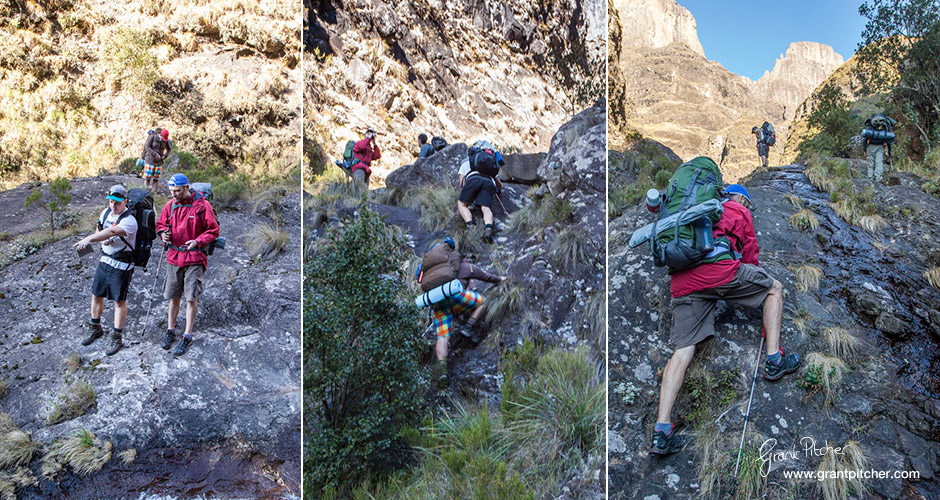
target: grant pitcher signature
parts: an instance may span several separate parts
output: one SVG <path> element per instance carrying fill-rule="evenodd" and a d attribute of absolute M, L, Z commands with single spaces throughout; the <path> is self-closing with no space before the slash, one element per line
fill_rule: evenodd
<path fill-rule="evenodd" d="M 760 470 L 761 476 L 766 478 L 771 470 L 773 462 L 785 462 L 789 460 L 798 460 L 799 456 L 799 451 L 795 449 L 775 452 L 774 448 L 777 444 L 775 437 L 767 440 L 760 446 L 758 459 L 761 461 Z M 827 444 L 825 446 L 817 448 L 815 439 L 811 437 L 802 437 L 800 443 L 803 447 L 803 456 L 808 457 L 821 457 L 831 453 L 835 455 L 843 455 L 845 450 L 841 447 L 833 447 Z"/>

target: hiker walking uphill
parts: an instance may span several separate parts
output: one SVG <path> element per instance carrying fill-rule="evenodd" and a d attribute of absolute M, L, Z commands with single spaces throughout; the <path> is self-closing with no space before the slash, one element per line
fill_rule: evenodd
<path fill-rule="evenodd" d="M 484 240 L 491 243 L 495 232 L 491 207 L 493 199 L 501 192 L 502 186 L 497 176 L 501 166 L 505 165 L 502 155 L 487 141 L 478 141 L 468 149 L 468 157 L 458 172 L 461 190 L 458 199 L 458 212 L 468 228 L 472 228 L 475 224 L 468 205 L 475 204 L 482 210 L 485 225 Z"/>
<path fill-rule="evenodd" d="M 763 307 L 763 322 L 768 350 L 764 370 L 764 379 L 775 380 L 796 370 L 800 363 L 799 354 L 785 354 L 779 346 L 783 306 L 782 285 L 759 266 L 759 249 L 750 209 L 750 195 L 742 185 L 730 185 L 724 191 L 726 198 L 721 196 L 721 173 L 711 158 L 699 157 L 679 167 L 670 181 L 663 197 L 649 205 L 659 212 L 659 217 L 648 237 L 656 265 L 670 267 L 673 322 L 670 343 L 675 350 L 663 372 L 658 417 L 652 436 L 651 454 L 666 455 L 679 451 L 686 441 L 676 433 L 672 420 L 672 410 L 697 344 L 714 335 L 715 308 L 718 300 L 750 307 Z M 688 222 L 681 216 L 697 212 Z M 675 226 L 667 225 L 671 219 Z"/>
<path fill-rule="evenodd" d="M 426 293 L 418 297 L 416 301 L 420 306 L 430 306 L 433 317 L 431 326 L 437 334 L 437 341 L 435 350 L 438 361 L 435 367 L 441 388 L 447 386 L 447 369 L 446 364 L 449 338 L 453 328 L 454 316 L 462 314 L 470 315 L 460 333 L 477 345 L 481 340 L 480 324 L 485 310 L 485 299 L 481 293 L 469 289 L 471 279 L 496 284 L 504 280 L 505 278 L 491 274 L 464 260 L 456 249 L 453 239 L 446 237 L 442 242 L 437 244 L 427 252 L 417 272 L 416 277 Z"/>
<path fill-rule="evenodd" d="M 756 126 L 752 128 L 752 132 L 756 137 L 756 144 L 760 162 L 762 167 L 768 167 L 768 162 L 769 148 L 774 145 L 776 140 L 773 125 L 768 122 L 764 122 L 760 128 L 756 127 Z"/>
<path fill-rule="evenodd" d="M 864 129 L 861 134 L 864 139 L 864 144 L 868 162 L 868 168 L 867 175 L 868 179 L 877 182 L 882 182 L 884 169 L 885 149 L 887 145 L 887 155 L 890 161 L 892 143 L 895 137 L 893 127 L 897 122 L 883 114 L 878 113 L 866 120 Z"/>
<path fill-rule="evenodd" d="M 356 143 L 353 150 L 354 158 L 360 160 L 352 166 L 351 171 L 354 180 L 358 182 L 363 182 L 368 187 L 371 174 L 371 162 L 381 158 L 381 151 L 376 142 L 376 132 L 370 128 L 364 135 L 363 139 Z"/>
<path fill-rule="evenodd" d="M 81 343 L 86 347 L 105 334 L 101 322 L 105 299 L 113 301 L 115 309 L 111 341 L 106 351 L 109 356 L 115 354 L 122 346 L 122 335 L 127 316 L 127 295 L 134 268 L 134 257 L 133 252 L 137 241 L 138 223 L 127 207 L 127 190 L 121 185 L 115 185 L 110 188 L 107 198 L 109 207 L 100 214 L 97 225 L 98 230 L 72 246 L 82 252 L 93 242 L 101 242 L 102 254 L 96 270 L 92 287 L 90 330 L 88 335 Z"/>
<path fill-rule="evenodd" d="M 169 141 L 169 131 L 165 129 L 156 129 L 153 133 L 149 134 L 145 143 L 143 155 L 144 164 L 144 174 L 145 184 L 149 185 L 152 191 L 156 192 L 158 186 L 163 163 L 171 149 Z"/>
<path fill-rule="evenodd" d="M 161 347 L 166 350 L 170 348 L 176 337 L 175 325 L 182 296 L 186 299 L 185 330 L 182 338 L 173 353 L 174 357 L 183 355 L 193 341 L 192 334 L 196 315 L 198 311 L 198 296 L 203 290 L 202 278 L 207 266 L 207 254 L 209 246 L 219 235 L 219 226 L 212 207 L 200 192 L 191 192 L 189 181 L 185 175 L 178 173 L 173 175 L 168 184 L 172 197 L 163 208 L 156 224 L 157 233 L 167 247 L 167 273 L 164 289 L 164 297 L 169 301 L 168 310 L 167 329 Z"/>

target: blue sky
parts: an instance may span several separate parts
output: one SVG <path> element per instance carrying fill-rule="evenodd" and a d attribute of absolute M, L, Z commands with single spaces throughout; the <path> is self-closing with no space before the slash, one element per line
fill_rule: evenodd
<path fill-rule="evenodd" d="M 689 10 L 696 19 L 698 36 L 708 59 L 720 62 L 728 70 L 755 80 L 772 68 L 777 57 L 785 52 L 791 42 L 812 41 L 830 45 L 846 60 L 854 54 L 866 21 L 857 11 L 863 0 L 794 0 L 790 1 L 746 0 L 677 0 L 679 4 Z"/>

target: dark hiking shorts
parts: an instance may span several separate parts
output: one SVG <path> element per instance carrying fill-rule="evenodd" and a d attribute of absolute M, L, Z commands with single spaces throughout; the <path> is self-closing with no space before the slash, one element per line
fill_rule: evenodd
<path fill-rule="evenodd" d="M 724 300 L 729 303 L 755 308 L 761 306 L 773 285 L 774 280 L 762 268 L 749 264 L 742 264 L 731 282 L 721 286 L 693 293 L 672 299 L 673 309 L 673 327 L 669 344 L 676 350 L 696 344 L 715 334 L 714 324 L 717 300 Z"/>
<path fill-rule="evenodd" d="M 496 192 L 495 182 L 490 178 L 478 174 L 474 174 L 467 177 L 459 196 L 459 200 L 468 205 L 472 203 L 480 206 L 491 207 L 492 202 Z"/>
<path fill-rule="evenodd" d="M 769 147 L 767 144 L 763 143 L 758 143 L 757 148 L 759 156 L 768 156 L 769 151 Z"/>
<path fill-rule="evenodd" d="M 121 270 L 111 266 L 103 262 L 99 262 L 96 270 L 92 287 L 92 294 L 97 297 L 103 297 L 109 300 L 117 301 L 126 301 L 129 285 L 133 272 L 133 268 L 126 270 Z"/>

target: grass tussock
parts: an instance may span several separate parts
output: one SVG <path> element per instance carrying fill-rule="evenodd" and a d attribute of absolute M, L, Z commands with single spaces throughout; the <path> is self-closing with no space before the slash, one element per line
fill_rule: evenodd
<path fill-rule="evenodd" d="M 32 486 L 38 486 L 38 480 L 27 467 L 17 467 L 8 471 L 0 471 L 0 500 L 17 500 L 16 491 L 22 489 Z"/>
<path fill-rule="evenodd" d="M 82 360 L 81 355 L 77 352 L 73 352 L 66 356 L 63 360 L 63 364 L 67 372 L 72 373 L 76 372 L 80 369 L 82 364 Z"/>
<path fill-rule="evenodd" d="M 767 478 L 761 474 L 761 469 L 763 462 L 760 456 L 760 444 L 756 443 L 751 443 L 742 450 L 737 480 L 736 484 L 735 499 L 747 500 L 758 498 L 763 498 L 767 488 Z"/>
<path fill-rule="evenodd" d="M 822 279 L 824 277 L 824 273 L 821 268 L 811 265 L 801 265 L 792 269 L 796 275 L 796 283 L 798 291 L 803 292 L 818 290 Z"/>
<path fill-rule="evenodd" d="M 594 292 L 587 301 L 583 308 L 579 326 L 579 332 L 582 338 L 587 339 L 598 351 L 602 353 L 606 351 L 607 318 L 606 303 L 607 296 L 605 290 L 601 289 Z"/>
<path fill-rule="evenodd" d="M 450 236 L 455 240 L 456 248 L 463 256 L 470 256 L 481 255 L 487 252 L 490 247 L 483 239 L 485 227 L 480 224 L 467 228 L 461 224 L 455 232 Z"/>
<path fill-rule="evenodd" d="M 805 307 L 801 305 L 790 318 L 792 323 L 802 335 L 809 332 L 813 319 L 813 317 Z"/>
<path fill-rule="evenodd" d="M 843 476 L 847 473 L 869 469 L 869 461 L 864 452 L 857 442 L 848 440 L 842 448 L 842 453 L 827 452 L 822 458 L 816 469 L 820 475 L 827 475 L 825 479 L 815 481 L 817 491 L 824 500 L 846 500 L 850 498 L 865 498 L 869 491 L 867 480 L 862 478 L 850 479 Z M 842 474 L 842 478 L 837 477 Z"/>
<path fill-rule="evenodd" d="M 789 220 L 790 226 L 799 231 L 815 231 L 819 226 L 818 220 L 815 214 L 812 210 L 804 208 L 790 217 Z"/>
<path fill-rule="evenodd" d="M 570 220 L 574 209 L 568 201 L 554 197 L 549 194 L 531 197 L 529 203 L 511 215 L 509 225 L 510 231 L 531 236 L 536 234 L 548 226 L 559 225 Z"/>
<path fill-rule="evenodd" d="M 247 247 L 252 258 L 257 261 L 272 259 L 286 247 L 290 240 L 288 232 L 278 226 L 262 222 L 257 225 L 246 237 L 247 241 Z"/>
<path fill-rule="evenodd" d="M 803 199 L 798 196 L 791 194 L 786 194 L 784 197 L 794 208 L 799 209 L 803 209 Z"/>
<path fill-rule="evenodd" d="M 28 433 L 18 429 L 13 429 L 0 433 L 0 469 L 5 469 L 11 467 L 24 466 L 29 463 L 38 447 L 39 446 L 32 442 Z"/>
<path fill-rule="evenodd" d="M 848 360 L 852 360 L 857 358 L 862 346 L 862 341 L 857 337 L 848 332 L 846 329 L 839 327 L 829 327 L 824 330 L 824 336 L 828 344 L 830 353 L 837 358 Z"/>
<path fill-rule="evenodd" d="M 492 326 L 498 321 L 502 320 L 522 310 L 524 306 L 524 294 L 521 286 L 506 280 L 495 287 L 491 288 L 487 294 L 485 319 L 484 321 L 487 326 Z"/>
<path fill-rule="evenodd" d="M 540 311 L 533 309 L 528 309 L 523 312 L 517 332 L 525 338 L 529 338 L 536 334 L 547 326 Z"/>
<path fill-rule="evenodd" d="M 69 466 L 76 475 L 84 476 L 97 472 L 112 458 L 112 443 L 108 441 L 102 441 L 91 432 L 86 429 L 81 429 L 72 436 L 64 439 L 57 440 L 51 444 L 42 458 L 41 474 L 48 479 L 53 479 L 65 466 Z"/>
<path fill-rule="evenodd" d="M 923 272 L 923 278 L 933 287 L 940 290 L 940 266 L 934 267 L 927 270 Z"/>
<path fill-rule="evenodd" d="M 838 386 L 847 370 L 847 366 L 843 360 L 834 356 L 830 356 L 817 352 L 813 352 L 808 355 L 805 361 L 801 379 L 798 384 L 812 394 L 821 391 L 826 396 L 826 407 L 833 401 Z"/>
<path fill-rule="evenodd" d="M 133 463 L 136 459 L 138 451 L 134 448 L 129 448 L 119 453 L 118 457 L 124 464 L 128 464 Z"/>
<path fill-rule="evenodd" d="M 577 266 L 589 263 L 591 262 L 591 253 L 586 232 L 579 228 L 571 226 L 562 230 L 559 234 L 553 247 L 552 260 L 554 264 L 562 270 L 571 271 L 577 269 Z"/>
<path fill-rule="evenodd" d="M 68 385 L 47 418 L 48 424 L 55 424 L 78 417 L 84 414 L 88 408 L 95 404 L 95 390 L 91 385 L 85 382 L 76 382 Z"/>
<path fill-rule="evenodd" d="M 413 195 L 406 197 L 404 201 L 406 205 L 417 210 L 419 214 L 418 221 L 422 228 L 431 232 L 448 229 L 454 225 L 456 212 L 457 192 L 453 190 L 430 186 L 420 187 Z"/>

